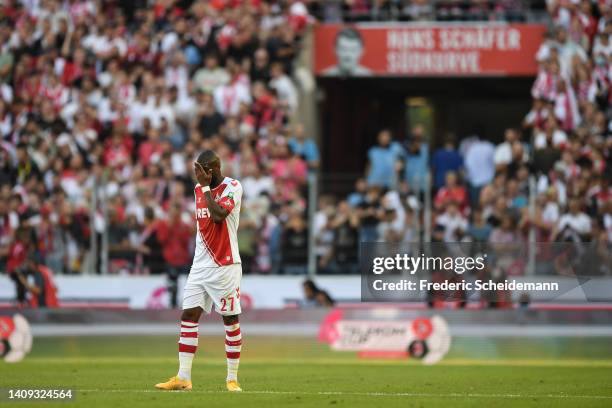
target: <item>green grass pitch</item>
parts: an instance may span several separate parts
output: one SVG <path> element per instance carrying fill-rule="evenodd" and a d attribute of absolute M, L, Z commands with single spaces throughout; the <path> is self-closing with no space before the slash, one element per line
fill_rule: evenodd
<path fill-rule="evenodd" d="M 612 407 L 612 360 L 601 358 L 602 353 L 610 348 L 608 339 L 595 340 L 581 358 L 559 360 L 542 354 L 551 347 L 543 343 L 527 348 L 515 340 L 509 340 L 510 349 L 516 348 L 516 357 L 495 358 L 495 346 L 484 344 L 473 345 L 466 340 L 457 341 L 450 355 L 439 365 L 427 367 L 413 361 L 360 360 L 352 353 L 333 353 L 326 346 L 308 338 L 245 336 L 239 378 L 245 393 L 231 394 L 224 391 L 225 366 L 223 337 L 202 336 L 193 369 L 194 390 L 190 392 L 166 392 L 154 390 L 153 384 L 168 378 L 176 373 L 176 338 L 163 336 L 54 338 L 36 338 L 32 354 L 23 362 L 13 365 L 0 363 L 0 388 L 72 388 L 76 390 L 75 400 L 67 402 L 14 402 L 0 401 L 0 405 L 8 407 L 151 407 L 205 408 L 210 407 L 452 407 Z M 476 359 L 469 356 L 471 349 L 481 357 Z"/>

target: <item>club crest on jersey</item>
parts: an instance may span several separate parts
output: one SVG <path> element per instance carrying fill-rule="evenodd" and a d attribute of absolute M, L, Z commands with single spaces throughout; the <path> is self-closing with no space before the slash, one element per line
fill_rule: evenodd
<path fill-rule="evenodd" d="M 210 212 L 208 208 L 196 208 L 196 218 L 199 219 L 210 218 Z"/>

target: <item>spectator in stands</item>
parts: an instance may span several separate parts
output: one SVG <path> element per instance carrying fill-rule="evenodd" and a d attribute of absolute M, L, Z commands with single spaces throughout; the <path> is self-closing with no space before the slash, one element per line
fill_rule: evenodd
<path fill-rule="evenodd" d="M 397 191 L 389 191 L 381 198 L 381 209 L 379 215 L 378 214 L 379 222 L 377 228 L 377 234 L 380 240 L 386 242 L 400 242 L 404 237 L 404 231 L 406 227 L 406 212 L 399 195 Z"/>
<path fill-rule="evenodd" d="M 143 259 L 153 263 L 151 249 L 156 224 L 147 208 L 151 208 L 156 221 L 167 222 L 174 203 L 187 212 L 192 200 L 188 164 L 200 149 L 211 148 L 222 154 L 228 175 L 242 179 L 258 175 L 252 170 L 254 162 L 263 175 L 270 170 L 262 167 L 268 157 L 278 160 L 275 188 L 258 180 L 244 199 L 256 200 L 265 193 L 279 198 L 278 222 L 285 224 L 291 205 L 304 211 L 303 186 L 307 167 L 300 157 L 286 152 L 289 113 L 297 108 L 297 88 L 293 83 L 293 62 L 300 48 L 302 32 L 310 20 L 302 3 L 282 9 L 264 2 L 248 8 L 220 5 L 211 8 L 205 1 L 173 2 L 162 8 L 85 0 L 79 13 L 73 13 L 73 3 L 43 2 L 28 3 L 13 13 L 11 4 L 0 27 L 3 45 L 0 51 L 0 133 L 2 137 L 0 184 L 8 184 L 7 200 L 12 200 L 2 222 L 2 255 L 14 241 L 13 229 L 41 219 L 45 238 L 52 233 L 61 235 L 66 245 L 49 245 L 49 239 L 42 239 L 41 255 L 50 266 L 54 259 L 67 259 L 61 270 L 76 271 L 100 264 L 97 259 L 85 263 L 90 230 L 88 215 L 94 191 L 98 199 L 97 213 L 102 214 L 102 201 L 109 207 L 108 229 L 112 269 L 141 270 Z M 283 229 L 268 217 L 261 227 L 269 240 L 275 240 L 273 230 Z M 49 208 L 41 206 L 51 197 L 61 197 Z M 63 17 L 56 22 L 49 17 L 58 13 Z M 13 34 L 10 27 L 24 27 Z M 242 18 L 237 22 L 232 15 L 238 13 Z M 270 270 L 270 262 L 260 270 Z M 19 214 L 13 222 L 11 213 Z"/>
<path fill-rule="evenodd" d="M 282 273 L 291 275 L 302 274 L 306 274 L 307 270 L 307 263 L 308 227 L 304 218 L 299 212 L 294 210 L 285 225 L 283 233 L 282 246 L 282 260 L 281 269 Z"/>
<path fill-rule="evenodd" d="M 473 242 L 481 243 L 488 242 L 492 229 L 490 225 L 486 221 L 483 215 L 483 211 L 480 209 L 476 209 L 472 214 L 472 220 L 467 231 L 469 236 Z"/>
<path fill-rule="evenodd" d="M 389 130 L 385 129 L 380 131 L 377 137 L 378 144 L 368 150 L 368 160 L 367 181 L 369 186 L 392 187 L 396 186 L 398 172 L 401 166 L 401 161 L 404 156 L 404 151 L 400 144 L 392 140 L 392 135 Z"/>
<path fill-rule="evenodd" d="M 482 188 L 492 182 L 495 173 L 494 156 L 494 148 L 492 143 L 477 136 L 475 140 L 469 145 L 465 153 L 464 162 L 468 187 L 469 202 L 472 207 L 477 206 Z"/>
<path fill-rule="evenodd" d="M 205 93 L 212 94 L 213 91 L 219 87 L 228 84 L 230 81 L 230 77 L 225 68 L 219 66 L 218 56 L 213 53 L 209 53 L 206 57 L 204 66 L 196 71 L 193 80 L 194 85 L 198 91 Z"/>
<path fill-rule="evenodd" d="M 359 213 L 361 229 L 360 234 L 360 242 L 375 242 L 379 239 L 378 232 L 378 226 L 382 211 L 380 200 L 381 196 L 381 189 L 377 186 L 372 186 L 367 189 L 364 201 L 359 206 Z"/>
<path fill-rule="evenodd" d="M 24 263 L 14 271 L 14 275 L 27 294 L 28 303 L 27 306 L 33 308 L 52 308 L 58 306 L 57 297 L 57 289 L 54 284 L 52 271 L 43 265 L 40 265 L 36 260 L 36 255 L 32 252 L 27 254 Z"/>
<path fill-rule="evenodd" d="M 403 7 L 401 11 L 401 20 L 418 21 L 429 21 L 434 20 L 434 9 L 432 4 L 427 0 L 409 0 L 403 2 Z"/>
<path fill-rule="evenodd" d="M 304 299 L 300 303 L 300 307 L 305 308 L 312 308 L 318 306 L 316 296 L 319 291 L 319 289 L 315 283 L 309 279 L 302 282 L 302 287 L 304 295 Z"/>
<path fill-rule="evenodd" d="M 334 234 L 332 230 L 331 225 L 335 215 L 336 207 L 336 202 L 334 196 L 323 195 L 319 197 L 317 211 L 314 216 L 313 229 L 315 244 L 315 252 L 318 268 L 318 272 L 321 272 L 327 265 L 331 259 L 332 255 L 332 249 L 334 238 Z"/>
<path fill-rule="evenodd" d="M 354 208 L 360 206 L 365 200 L 367 188 L 368 187 L 365 178 L 359 178 L 355 183 L 355 188 L 353 192 L 347 197 L 347 201 L 350 206 Z"/>
<path fill-rule="evenodd" d="M 318 234 L 319 242 L 323 244 L 326 250 L 319 259 L 318 264 L 321 273 L 327 273 L 354 274 L 358 273 L 359 233 L 359 216 L 349 205 L 345 200 L 338 204 L 337 209 L 327 207 L 330 212 L 326 217 L 327 219 L 325 229 Z"/>
<path fill-rule="evenodd" d="M 155 212 L 152 207 L 146 207 L 144 215 L 144 221 L 142 230 L 139 235 L 138 242 L 142 256 L 141 264 L 147 269 L 150 274 L 156 275 L 164 273 L 166 268 L 165 261 L 161 244 L 157 236 L 157 230 L 160 224 L 156 219 Z"/>
<path fill-rule="evenodd" d="M 480 21 L 495 20 L 515 22 L 525 20 L 525 4 L 530 4 L 520 0 L 499 0 L 494 2 L 486 0 L 444 0 L 432 1 L 426 0 L 380 1 L 368 2 L 359 0 L 357 1 L 345 1 L 339 4 L 332 2 L 309 2 L 308 7 L 312 15 L 322 18 L 325 22 L 336 23 L 340 20 L 347 22 L 376 21 L 455 21 Z"/>
<path fill-rule="evenodd" d="M 458 203 L 450 200 L 446 205 L 443 211 L 436 219 L 435 224 L 439 229 L 442 234 L 443 242 L 460 242 L 463 238 L 464 234 L 468 232 L 468 220 L 461 212 Z"/>
<path fill-rule="evenodd" d="M 318 147 L 312 139 L 306 136 L 303 124 L 298 124 L 294 126 L 293 133 L 293 137 L 289 139 L 289 148 L 297 155 L 303 158 L 306 162 L 309 169 L 313 170 L 318 168 L 320 163 Z"/>
<path fill-rule="evenodd" d="M 561 25 L 556 28 L 556 46 L 559 51 L 559 57 L 560 71 L 563 76 L 567 78 L 571 77 L 572 73 L 572 62 L 575 56 L 579 58 L 582 62 L 587 60 L 587 55 L 584 49 L 570 38 L 568 34 L 568 25 Z"/>
<path fill-rule="evenodd" d="M 420 196 L 426 190 L 427 177 L 429 162 L 429 145 L 425 139 L 425 129 L 423 125 L 417 125 L 413 127 L 406 149 L 404 169 L 405 173 L 405 179 L 409 187 L 412 191 Z"/>
<path fill-rule="evenodd" d="M 113 271 L 118 272 L 120 268 L 128 271 L 127 264 L 135 261 L 135 252 L 133 247 L 129 240 L 129 230 L 125 215 L 121 213 L 122 209 L 116 207 L 109 209 L 108 237 L 109 243 L 109 258 L 114 266 Z"/>
<path fill-rule="evenodd" d="M 326 291 L 320 289 L 312 280 L 308 279 L 303 282 L 302 286 L 304 294 L 304 299 L 300 303 L 300 308 L 326 307 L 330 307 L 334 305 L 334 301 Z"/>
<path fill-rule="evenodd" d="M 467 212 L 469 203 L 467 192 L 464 186 L 460 185 L 459 182 L 457 173 L 453 171 L 446 172 L 446 174 L 444 186 L 440 188 L 436 194 L 434 201 L 434 207 L 439 210 L 445 208 L 448 203 L 452 201 L 458 205 L 460 210 L 464 214 Z"/>
<path fill-rule="evenodd" d="M 250 71 L 250 75 L 251 81 L 255 82 L 260 81 L 264 83 L 268 83 L 270 79 L 270 60 L 268 51 L 264 48 L 259 48 L 254 55 L 254 60 L 251 66 Z"/>
<path fill-rule="evenodd" d="M 10 208 L 7 197 L 4 196 L 4 194 L 0 194 L 0 269 L 5 270 L 8 256 L 10 251 L 9 250 L 13 242 L 15 232 L 19 226 L 19 218 L 16 212 L 10 210 Z"/>
<path fill-rule="evenodd" d="M 24 279 L 19 276 L 19 271 L 27 268 L 27 262 L 26 264 L 28 254 L 34 255 L 34 246 L 31 231 L 27 228 L 21 227 L 15 231 L 15 238 L 11 245 L 6 252 L 7 256 L 6 270 L 10 279 L 14 281 L 15 285 L 16 296 L 15 298 L 18 306 L 25 306 L 27 301 L 27 289 L 24 283 Z"/>
<path fill-rule="evenodd" d="M 444 140 L 443 146 L 435 151 L 432 158 L 433 178 L 433 184 L 436 190 L 440 188 L 444 185 L 447 172 L 451 171 L 458 172 L 462 170 L 463 164 L 463 159 L 456 148 L 455 137 L 449 134 Z"/>
<path fill-rule="evenodd" d="M 307 166 L 304 160 L 288 147 L 285 141 L 282 144 L 277 146 L 274 153 L 275 157 L 270 166 L 271 175 L 276 185 L 280 185 L 284 188 L 276 189 L 276 193 L 287 199 L 293 195 L 303 186 L 306 181 L 307 173 Z"/>
<path fill-rule="evenodd" d="M 181 205 L 177 203 L 171 203 L 167 220 L 160 221 L 156 231 L 157 239 L 161 246 L 164 259 L 166 263 L 165 267 L 168 278 L 168 289 L 170 296 L 172 309 L 177 307 L 178 277 L 182 274 L 187 274 L 192 259 L 191 242 L 194 232 L 193 224 L 183 221 Z"/>
<path fill-rule="evenodd" d="M 553 233 L 553 237 L 557 240 L 562 241 L 568 241 L 577 242 L 589 240 L 592 229 L 592 222 L 589 216 L 581 210 L 582 203 L 579 198 L 576 197 L 569 200 L 568 212 L 564 214 L 560 217 L 557 225 Z"/>
<path fill-rule="evenodd" d="M 280 103 L 288 107 L 290 112 L 295 112 L 298 104 L 298 96 L 296 88 L 291 80 L 284 71 L 283 65 L 277 62 L 272 64 L 270 70 L 271 79 L 270 82 L 270 87 L 276 91 Z"/>
<path fill-rule="evenodd" d="M 317 292 L 316 297 L 317 305 L 321 307 L 333 307 L 335 304 L 335 302 L 331 297 L 328 292 L 321 290 Z"/>
<path fill-rule="evenodd" d="M 496 146 L 494 154 L 494 163 L 497 171 L 503 170 L 511 163 L 512 159 L 512 147 L 514 143 L 520 140 L 519 132 L 515 129 L 509 128 L 505 132 L 504 137 L 504 141 Z"/>
<path fill-rule="evenodd" d="M 245 177 L 242 179 L 243 193 L 245 199 L 254 198 L 265 194 L 269 196 L 274 196 L 274 181 L 272 177 L 264 173 L 259 165 L 255 164 L 249 174 L 245 174 Z"/>
<path fill-rule="evenodd" d="M 493 228 L 489 237 L 489 242 L 493 244 L 510 244 L 519 242 L 520 238 L 516 229 L 516 222 L 510 213 L 506 212 L 502 215 L 497 227 Z"/>

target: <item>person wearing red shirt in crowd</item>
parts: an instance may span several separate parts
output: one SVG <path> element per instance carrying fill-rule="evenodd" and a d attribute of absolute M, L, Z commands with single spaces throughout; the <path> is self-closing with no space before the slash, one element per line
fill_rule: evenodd
<path fill-rule="evenodd" d="M 272 163 L 269 170 L 275 182 L 281 181 L 285 187 L 283 193 L 286 197 L 293 191 L 299 188 L 306 181 L 307 173 L 307 166 L 304 160 L 293 152 L 288 145 L 284 144 L 276 147 L 276 158 L 272 160 Z"/>
<path fill-rule="evenodd" d="M 451 201 L 458 204 L 461 211 L 464 215 L 468 207 L 468 196 L 465 187 L 458 183 L 458 177 L 456 172 L 450 171 L 445 175 L 445 184 L 437 193 L 435 197 L 434 204 L 437 209 L 443 208 Z"/>
<path fill-rule="evenodd" d="M 158 162 L 160 159 L 164 149 L 162 142 L 160 141 L 160 137 L 159 130 L 152 128 L 151 127 L 147 133 L 147 140 L 141 143 L 139 147 L 138 152 L 139 161 L 142 165 L 146 167 L 152 162 Z"/>
<path fill-rule="evenodd" d="M 166 265 L 168 273 L 168 288 L 171 299 L 171 307 L 177 308 L 177 284 L 178 276 L 182 273 L 186 273 L 190 265 L 191 257 L 190 244 L 194 231 L 192 226 L 184 222 L 181 218 L 181 208 L 179 203 L 174 203 L 170 205 L 168 217 L 166 220 L 159 220 L 157 227 L 157 238 L 162 248 L 162 252 Z"/>
<path fill-rule="evenodd" d="M 57 290 L 53 281 L 53 274 L 50 269 L 36 262 L 36 249 L 32 237 L 32 230 L 29 228 L 21 227 L 16 232 L 15 241 L 10 247 L 8 256 L 7 269 L 10 278 L 15 282 L 16 288 L 16 301 L 19 306 L 40 307 L 57 307 L 58 304 L 56 295 Z"/>
<path fill-rule="evenodd" d="M 131 154 L 132 141 L 128 137 L 124 137 L 120 132 L 115 132 L 109 140 L 107 141 L 104 153 L 104 160 L 106 165 L 116 168 L 121 167 L 129 163 L 129 161 Z"/>

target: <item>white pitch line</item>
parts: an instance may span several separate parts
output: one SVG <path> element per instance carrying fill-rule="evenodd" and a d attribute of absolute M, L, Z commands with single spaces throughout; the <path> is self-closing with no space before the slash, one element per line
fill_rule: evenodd
<path fill-rule="evenodd" d="M 321 391 L 317 392 L 299 391 L 253 390 L 255 391 L 243 391 L 239 394 L 291 395 L 332 396 L 355 396 L 378 397 L 413 397 L 436 398 L 505 398 L 509 399 L 532 398 L 561 399 L 601 399 L 605 400 L 612 399 L 612 396 L 602 395 L 579 395 L 557 394 L 493 394 L 471 393 L 448 393 L 444 394 L 428 393 L 418 393 L 400 392 L 396 393 L 384 392 L 363 392 Z M 75 391 L 80 392 L 121 393 L 182 393 L 189 394 L 193 393 L 204 394 L 230 394 L 226 391 L 216 390 L 167 391 L 136 389 L 132 390 L 124 389 L 115 390 L 97 389 L 75 389 Z"/>

